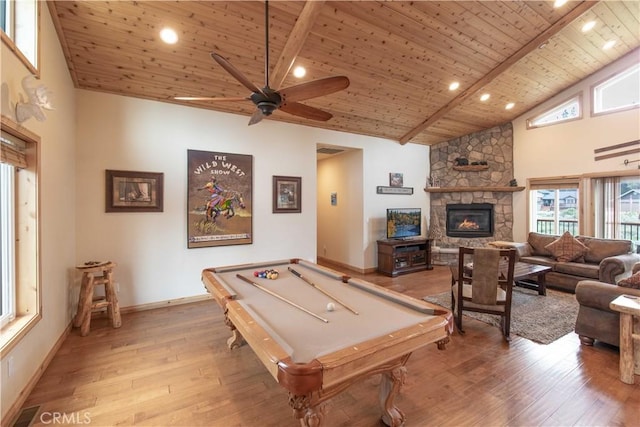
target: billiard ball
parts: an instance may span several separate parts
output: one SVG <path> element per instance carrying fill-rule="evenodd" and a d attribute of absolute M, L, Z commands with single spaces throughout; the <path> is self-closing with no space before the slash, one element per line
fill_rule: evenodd
<path fill-rule="evenodd" d="M 334 303 L 330 303 L 332 302 L 328 303 L 326 308 L 327 310 L 327 311 L 331 312 L 335 310 L 335 306 Z"/>

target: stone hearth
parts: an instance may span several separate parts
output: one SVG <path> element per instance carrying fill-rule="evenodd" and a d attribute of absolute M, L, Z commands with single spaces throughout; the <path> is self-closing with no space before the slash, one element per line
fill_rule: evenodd
<path fill-rule="evenodd" d="M 488 191 L 430 192 L 430 218 L 438 218 L 443 237 L 434 243 L 443 248 L 457 248 L 461 246 L 478 247 L 494 240 L 513 241 L 513 193 L 506 191 L 489 191 L 496 187 L 508 187 L 513 177 L 513 132 L 511 122 L 493 128 L 464 136 L 432 146 L 430 152 L 431 176 L 437 178 L 441 187 L 451 188 L 470 187 L 484 187 Z M 489 203 L 494 205 L 494 234 L 490 237 L 465 238 L 445 236 L 446 204 L 468 204 L 470 203 Z M 482 168 L 469 168 L 469 170 L 460 170 L 454 169 L 456 158 L 466 158 L 470 162 L 486 162 L 487 166 L 486 170 L 477 170 Z"/>

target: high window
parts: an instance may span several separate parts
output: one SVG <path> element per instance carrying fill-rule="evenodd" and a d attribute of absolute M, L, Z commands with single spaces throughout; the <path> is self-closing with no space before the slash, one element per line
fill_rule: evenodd
<path fill-rule="evenodd" d="M 548 179 L 533 179 L 529 181 L 529 230 L 535 232 L 546 234 L 558 235 L 568 231 L 573 235 L 580 234 L 579 201 L 579 177 L 574 178 Z"/>
<path fill-rule="evenodd" d="M 633 108 L 637 108 L 640 104 L 640 62 L 594 86 L 592 90 L 592 115 L 609 113 Z"/>
<path fill-rule="evenodd" d="M 0 137 L 0 277 L 2 281 L 0 296 L 0 351 L 4 352 L 12 348 L 41 317 L 40 308 L 40 269 L 38 256 L 39 236 L 38 184 L 37 165 L 39 142 L 38 137 L 23 129 L 3 116 Z"/>
<path fill-rule="evenodd" d="M 2 31 L 2 40 L 30 70 L 34 75 L 38 76 L 39 42 L 39 21 L 40 1 L 36 0 L 0 0 L 0 24 Z"/>
<path fill-rule="evenodd" d="M 559 123 L 582 118 L 582 95 L 577 95 L 561 103 L 556 105 L 540 114 L 527 120 L 527 128 L 529 129 L 556 124 Z"/>

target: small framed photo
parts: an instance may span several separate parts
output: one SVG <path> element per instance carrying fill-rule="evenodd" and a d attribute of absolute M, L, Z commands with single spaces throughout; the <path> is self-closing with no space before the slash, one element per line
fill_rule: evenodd
<path fill-rule="evenodd" d="M 273 176 L 273 213 L 301 213 L 301 177 Z"/>
<path fill-rule="evenodd" d="M 128 171 L 106 170 L 105 195 L 105 212 L 163 212 L 163 173 Z"/>
<path fill-rule="evenodd" d="M 389 186 L 392 187 L 403 187 L 403 174 L 401 173 L 390 173 L 389 176 Z"/>

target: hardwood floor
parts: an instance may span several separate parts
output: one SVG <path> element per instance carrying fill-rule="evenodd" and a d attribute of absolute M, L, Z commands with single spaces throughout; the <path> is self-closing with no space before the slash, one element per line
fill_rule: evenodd
<path fill-rule="evenodd" d="M 72 331 L 25 403 L 24 408 L 40 406 L 33 425 L 52 425 L 54 416 L 68 424 L 86 424 L 94 426 L 134 425 L 231 426 L 297 426 L 287 402 L 287 394 L 268 373 L 247 345 L 230 352 L 225 344 L 230 332 L 224 324 L 222 311 L 212 300 L 192 304 L 124 314 L 121 329 L 112 329 L 105 318 L 93 319 L 90 336 L 80 337 L 77 328 Z M 514 336 L 510 344 L 504 342 L 498 329 L 469 318 L 465 323 L 466 335 L 454 334 L 446 350 L 440 351 L 433 345 L 415 352 L 409 360 L 407 380 L 396 402 L 406 415 L 408 426 L 565 426 L 574 425 L 603 426 L 640 426 L 640 378 L 636 377 L 636 385 L 626 385 L 618 379 L 618 349 L 602 345 L 583 347 L 575 334 L 570 334 L 549 345 L 542 345 Z M 328 402 L 326 426 L 380 426 L 377 398 L 379 377 L 374 375 Z M 450 279 L 448 267 L 435 267 L 433 271 L 418 272 L 393 279 L 375 274 L 363 275 L 351 274 L 419 298 L 448 290 Z"/>

